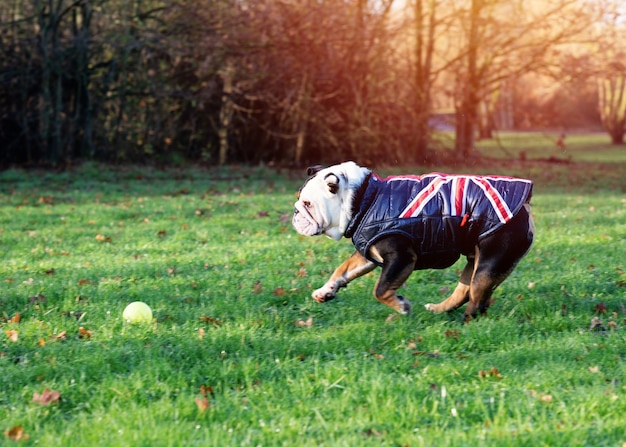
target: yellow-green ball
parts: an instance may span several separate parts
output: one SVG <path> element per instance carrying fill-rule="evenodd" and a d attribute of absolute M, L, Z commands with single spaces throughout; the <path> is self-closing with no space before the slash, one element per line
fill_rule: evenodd
<path fill-rule="evenodd" d="M 147 323 L 151 322 L 153 317 L 151 309 L 146 303 L 139 301 L 130 303 L 124 310 L 123 313 L 123 318 L 126 322 L 133 323 Z"/>

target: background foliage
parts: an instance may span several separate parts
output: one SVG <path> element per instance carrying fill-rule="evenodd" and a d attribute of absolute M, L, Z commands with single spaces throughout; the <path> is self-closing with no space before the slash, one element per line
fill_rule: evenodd
<path fill-rule="evenodd" d="M 327 161 L 359 157 L 366 162 L 420 162 L 430 159 L 438 144 L 431 138 L 433 129 L 454 129 L 456 158 L 471 157 L 477 136 L 488 138 L 495 129 L 551 127 L 568 133 L 572 128 L 605 126 L 616 144 L 623 140 L 626 110 L 623 55 L 624 28 L 619 1 L 560 0 L 552 2 L 509 0 L 404 0 L 313 1 L 309 0 L 131 0 L 11 0 L 0 4 L 0 164 L 67 165 L 78 160 L 174 163 L 186 158 L 210 164 L 273 162 L 300 164 L 308 160 Z"/>

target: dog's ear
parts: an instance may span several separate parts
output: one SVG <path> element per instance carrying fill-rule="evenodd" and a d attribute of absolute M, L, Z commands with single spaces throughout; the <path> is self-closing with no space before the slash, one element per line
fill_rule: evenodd
<path fill-rule="evenodd" d="M 339 181 L 340 183 L 339 177 L 332 173 L 330 173 L 325 176 L 324 180 L 325 180 L 330 192 L 333 194 L 336 194 L 339 188 Z"/>
<path fill-rule="evenodd" d="M 325 168 L 324 166 L 320 165 L 316 165 L 307 168 L 307 176 L 312 176 L 321 170 Z"/>

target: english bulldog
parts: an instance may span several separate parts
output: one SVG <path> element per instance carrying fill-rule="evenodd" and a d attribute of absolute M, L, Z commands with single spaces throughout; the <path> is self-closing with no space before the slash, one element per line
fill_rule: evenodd
<path fill-rule="evenodd" d="M 437 304 L 425 304 L 426 309 L 436 313 L 452 311 L 467 303 L 465 318 L 469 319 L 487 311 L 493 291 L 512 271 L 531 246 L 535 231 L 530 206 L 533 182 L 526 179 L 496 176 L 452 175 L 438 173 L 381 177 L 351 161 L 328 167 L 317 166 L 307 169 L 308 178 L 299 191 L 292 221 L 295 231 L 306 236 L 325 235 L 335 240 L 350 237 L 357 251 L 337 268 L 325 284 L 311 295 L 319 303 L 333 299 L 340 288 L 346 287 L 348 283 L 380 266 L 382 270 L 374 289 L 375 298 L 403 315 L 411 311 L 411 302 L 396 293 L 414 270 L 446 268 L 454 264 L 462 254 L 467 260 L 456 288 L 448 298 Z"/>

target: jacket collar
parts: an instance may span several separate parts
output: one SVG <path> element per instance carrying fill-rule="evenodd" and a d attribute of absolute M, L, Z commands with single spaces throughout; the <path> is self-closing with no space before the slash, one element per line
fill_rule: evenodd
<path fill-rule="evenodd" d="M 363 218 L 370 205 L 373 200 L 374 195 L 371 190 L 368 191 L 372 177 L 372 172 L 368 173 L 363 182 L 355 192 L 352 204 L 352 217 L 344 233 L 344 237 L 350 238 L 354 233 L 359 224 Z"/>

